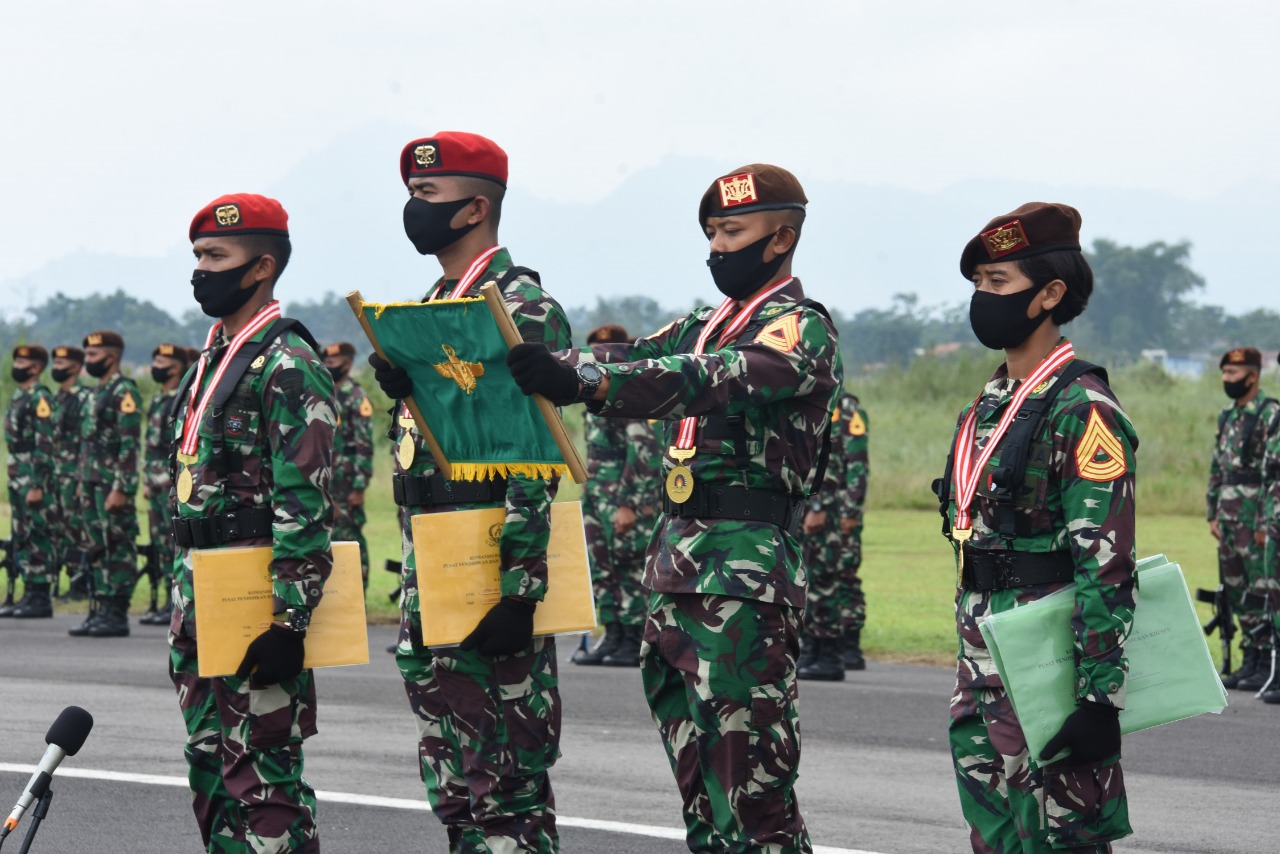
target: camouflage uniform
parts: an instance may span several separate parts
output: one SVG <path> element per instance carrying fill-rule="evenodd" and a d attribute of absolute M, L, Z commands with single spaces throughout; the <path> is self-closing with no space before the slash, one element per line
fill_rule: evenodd
<path fill-rule="evenodd" d="M 88 543 L 92 553 L 91 590 L 96 600 L 127 598 L 132 592 L 137 576 L 137 547 L 138 527 L 135 503 L 138 487 L 138 459 L 142 419 L 141 396 L 133 380 L 118 373 L 91 390 L 91 398 L 82 423 L 82 441 L 78 472 L 80 504 Z M 124 492 L 127 506 L 117 512 L 107 512 L 105 502 L 112 491 Z"/>
<path fill-rule="evenodd" d="M 503 501 L 400 507 L 403 552 L 402 615 L 397 657 L 410 704 L 418 720 L 420 770 L 433 812 L 447 829 L 452 852 L 558 851 L 553 798 L 548 772 L 558 757 L 561 711 L 554 637 L 535 637 L 527 651 L 507 656 L 485 656 L 477 650 L 423 648 L 411 516 L 419 514 L 503 506 Z M 500 537 L 501 594 L 540 602 L 546 594 L 550 508 L 558 483 L 512 476 L 507 479 L 506 518 Z M 525 341 L 542 341 L 554 349 L 570 345 L 570 327 L 561 306 L 532 278 L 523 274 L 505 285 L 502 295 Z M 407 469 L 397 456 L 395 474 L 428 477 L 438 474 L 433 459 L 402 407 L 390 433 L 396 447 L 408 435 L 415 451 Z M 478 297 L 481 285 L 496 280 L 513 265 L 507 249 L 499 249 L 463 297 Z"/>
<path fill-rule="evenodd" d="M 78 476 L 84 421 L 91 413 L 93 393 L 91 389 L 76 384 L 68 390 L 59 390 L 54 396 L 55 430 L 53 457 L 54 488 L 56 495 L 56 524 L 52 525 L 55 556 L 54 565 L 55 571 L 66 565 L 71 575 L 78 570 L 78 550 L 87 547 L 83 509 L 77 493 L 79 482 Z"/>
<path fill-rule="evenodd" d="M 807 581 L 799 542 L 790 530 L 764 522 L 680 516 L 668 511 L 659 521 L 646 557 L 645 584 L 652 590 L 641 663 L 646 696 L 682 795 L 687 842 L 691 851 L 810 851 L 808 835 L 794 792 L 800 752 L 795 669 Z M 701 356 L 690 355 L 713 309 L 705 306 L 632 345 L 607 343 L 569 354 L 570 362 L 594 358 L 609 376 L 607 399 L 587 404 L 592 411 L 623 418 L 654 417 L 667 421 L 666 444 L 673 445 L 680 417 L 699 417 L 695 455 L 689 462 L 696 488 L 725 486 L 788 494 L 799 511 L 843 377 L 835 328 L 804 299 L 800 280 L 794 280 L 761 305 L 737 339 Z"/>
<path fill-rule="evenodd" d="M 1074 564 L 1077 700 L 1124 707 L 1127 665 L 1123 645 L 1131 626 L 1135 599 L 1134 509 L 1136 432 L 1109 388 L 1096 375 L 1085 375 L 1063 389 L 1053 402 L 1032 445 L 1021 496 L 1014 502 L 1018 535 L 1007 541 L 997 531 L 997 506 L 988 480 L 999 464 L 999 448 L 981 474 L 973 508 L 973 536 L 965 555 L 981 550 L 1063 554 Z M 985 617 L 1052 594 L 1071 582 L 1058 582 L 995 590 L 957 589 L 956 608 L 959 639 L 957 680 L 950 713 L 950 741 L 962 809 L 968 823 L 973 851 L 985 854 L 1062 850 L 1108 852 L 1112 841 L 1131 833 L 1119 754 L 1097 764 L 1067 769 L 1061 765 L 1044 766 L 1030 754 L 1021 728 L 978 626 Z M 1016 385 L 1002 365 L 987 383 L 977 407 L 976 446 L 984 444 L 1013 397 Z M 1123 472 L 1113 456 L 1105 465 L 1098 461 L 1100 434 L 1113 449 L 1123 448 Z M 955 508 L 953 492 L 948 519 L 953 524 Z"/>
<path fill-rule="evenodd" d="M 1262 485 L 1266 453 L 1280 453 L 1280 402 L 1260 392 L 1244 406 L 1230 404 L 1219 414 L 1217 440 L 1211 463 L 1207 499 L 1207 519 L 1218 522 L 1221 533 L 1217 554 L 1223 583 L 1236 594 L 1233 600 L 1241 629 L 1240 645 L 1246 652 L 1256 646 L 1260 651 L 1271 648 L 1267 639 L 1256 642 L 1248 632 L 1262 622 L 1264 614 L 1260 599 L 1242 597 L 1245 590 L 1265 598 L 1280 587 L 1275 569 L 1275 546 L 1269 537 L 1266 549 L 1256 543 L 1255 532 L 1261 530 L 1280 535 L 1280 523 L 1264 504 L 1280 493 L 1273 479 L 1268 480 L 1265 493 Z M 1264 550 L 1272 553 L 1271 561 L 1265 560 Z"/>
<path fill-rule="evenodd" d="M 234 464 L 224 480 L 213 467 L 209 412 L 205 414 L 192 472 L 194 489 L 188 502 L 176 502 L 179 520 L 198 520 L 231 512 L 257 510 L 270 518 L 271 534 L 230 541 L 213 547 L 270 546 L 275 614 L 292 607 L 315 608 L 332 567 L 330 545 L 333 511 L 329 493 L 336 414 L 332 379 L 311 346 L 294 330 L 279 336 L 243 376 L 225 407 L 224 438 Z M 304 669 L 297 677 L 261 689 L 235 676 L 200 678 L 198 668 L 191 549 L 179 544 L 180 568 L 169 634 L 171 675 L 188 735 L 186 753 L 193 808 L 208 852 L 319 852 L 314 792 L 303 777 L 302 740 L 316 733 L 316 698 L 313 671 Z M 199 394 L 207 387 L 228 343 L 221 334 L 201 357 L 206 366 Z M 189 395 L 184 394 L 172 433 L 176 446 L 189 411 Z M 265 329 L 250 339 L 249 346 L 265 337 Z"/>
<path fill-rule="evenodd" d="M 172 519 L 175 512 L 171 491 L 173 487 L 169 461 L 171 438 L 166 431 L 168 413 L 177 391 L 161 391 L 156 392 L 149 403 L 145 442 L 143 478 L 148 491 L 148 511 L 149 533 L 153 556 L 161 574 L 161 586 L 171 587 L 176 572 L 177 552 Z"/>
<path fill-rule="evenodd" d="M 359 543 L 364 583 L 367 587 L 369 568 L 367 543 L 362 530 L 367 518 L 364 506 L 351 507 L 347 499 L 350 492 L 367 490 L 373 474 L 373 410 L 370 400 L 362 388 L 348 376 L 338 381 L 335 385 L 339 419 L 334 451 L 334 473 L 330 491 L 335 504 L 335 521 L 333 536 L 334 541 L 354 541 Z"/>
<path fill-rule="evenodd" d="M 15 388 L 5 418 L 5 439 L 8 452 L 7 476 L 11 519 L 11 556 L 15 570 L 20 572 L 26 586 L 51 583 L 56 576 L 57 568 L 51 536 L 50 511 L 56 504 L 53 474 L 53 452 L 55 425 L 52 394 L 37 381 L 30 389 Z M 39 506 L 29 507 L 26 498 L 28 490 L 43 489 L 44 497 Z"/>

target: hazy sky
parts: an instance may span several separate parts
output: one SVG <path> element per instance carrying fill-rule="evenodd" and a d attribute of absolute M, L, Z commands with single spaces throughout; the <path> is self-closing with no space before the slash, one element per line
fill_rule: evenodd
<path fill-rule="evenodd" d="M 728 167 L 757 159 L 785 164 L 804 179 L 837 180 L 933 192 L 961 182 L 995 180 L 1157 191 L 1196 201 L 1260 183 L 1280 183 L 1280 85 L 1275 46 L 1280 35 L 1280 5 L 1259 2 L 893 3 L 876 2 L 420 3 L 236 0 L 199 4 L 155 0 L 42 1 L 0 4 L 0 281 L 28 273 L 78 248 L 123 256 L 158 256 L 186 244 L 186 225 L 198 207 L 224 191 L 261 190 L 343 134 L 374 124 L 477 131 L 498 139 L 511 155 L 513 190 L 547 201 L 582 202 L 604 198 L 631 173 L 671 157 L 709 158 Z M 643 240 L 643 222 L 619 222 L 620 246 Z M 388 140 L 387 182 L 397 189 L 394 154 L 405 140 Z"/>

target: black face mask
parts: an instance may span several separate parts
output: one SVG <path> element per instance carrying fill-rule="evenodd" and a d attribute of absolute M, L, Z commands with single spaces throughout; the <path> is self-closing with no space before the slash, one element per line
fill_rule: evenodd
<path fill-rule="evenodd" d="M 479 223 L 468 224 L 456 229 L 450 225 L 455 214 L 476 199 L 473 197 L 446 202 L 429 202 L 412 196 L 405 205 L 403 216 L 405 233 L 421 255 L 433 255 L 454 243 L 475 228 Z"/>
<path fill-rule="evenodd" d="M 1045 310 L 1035 317 L 1027 317 L 1027 310 L 1042 288 L 1033 287 L 1013 294 L 1001 295 L 979 290 L 974 290 L 970 306 L 970 322 L 975 335 L 983 345 L 990 349 L 1001 350 L 1018 347 L 1050 316 L 1051 310 Z"/>
<path fill-rule="evenodd" d="M 112 365 L 112 360 L 108 357 L 94 362 L 85 361 L 84 368 L 89 376 L 98 379 L 106 376 L 110 370 Z"/>
<path fill-rule="evenodd" d="M 11 375 L 14 381 L 20 384 L 24 383 L 34 375 L 33 369 L 29 368 L 19 368 L 14 365 L 11 369 Z"/>
<path fill-rule="evenodd" d="M 346 377 L 348 371 L 348 367 L 344 365 L 343 366 L 329 367 L 328 370 L 334 380 L 339 381 Z"/>
<path fill-rule="evenodd" d="M 759 290 L 772 281 L 790 252 L 778 255 L 768 263 L 763 260 L 764 249 L 779 233 L 780 229 L 740 249 L 725 253 L 711 253 L 707 263 L 717 288 L 728 298 L 742 300 Z"/>
<path fill-rule="evenodd" d="M 215 318 L 229 317 L 246 304 L 263 282 L 259 282 L 250 288 L 241 288 L 240 284 L 244 276 L 263 256 L 258 256 L 244 264 L 232 269 L 219 271 L 195 270 L 191 280 L 195 298 L 206 315 Z"/>
<path fill-rule="evenodd" d="M 51 377 L 56 383 L 61 384 L 72 378 L 75 373 L 73 369 L 65 368 L 55 368 L 51 370 Z"/>
<path fill-rule="evenodd" d="M 1245 396 L 1252 388 L 1251 378 L 1247 377 L 1241 380 L 1223 382 L 1224 391 L 1230 399 L 1237 400 Z"/>
<path fill-rule="evenodd" d="M 152 379 L 156 382 L 162 384 L 166 383 L 173 375 L 173 367 L 157 367 L 153 365 L 150 370 Z"/>

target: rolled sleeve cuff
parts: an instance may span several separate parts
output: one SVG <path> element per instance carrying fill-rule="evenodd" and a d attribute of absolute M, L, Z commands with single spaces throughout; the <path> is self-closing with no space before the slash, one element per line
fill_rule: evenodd
<path fill-rule="evenodd" d="M 546 581 L 540 581 L 523 569 L 504 570 L 500 580 L 500 594 L 504 597 L 511 596 L 533 601 L 542 601 L 545 597 L 547 589 Z"/>

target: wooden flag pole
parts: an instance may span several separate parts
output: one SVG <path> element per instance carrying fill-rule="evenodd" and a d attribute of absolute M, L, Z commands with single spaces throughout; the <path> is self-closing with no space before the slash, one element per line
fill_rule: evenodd
<path fill-rule="evenodd" d="M 544 396 L 535 394 L 533 397 L 551 433 L 565 460 L 574 481 L 580 484 L 587 480 L 586 468 L 562 421 L 554 405 Z M 487 283 L 479 289 L 489 308 L 508 347 L 512 347 L 524 342 L 496 285 L 492 283 Z"/>
<path fill-rule="evenodd" d="M 404 398 L 403 402 L 413 418 L 417 427 L 439 470 L 446 479 L 452 479 L 451 465 L 438 442 L 428 427 L 427 423 L 412 396 Z M 364 304 L 360 291 L 351 291 L 346 296 L 347 301 L 377 355 L 394 366 L 392 362 L 383 351 L 363 310 Z"/>

